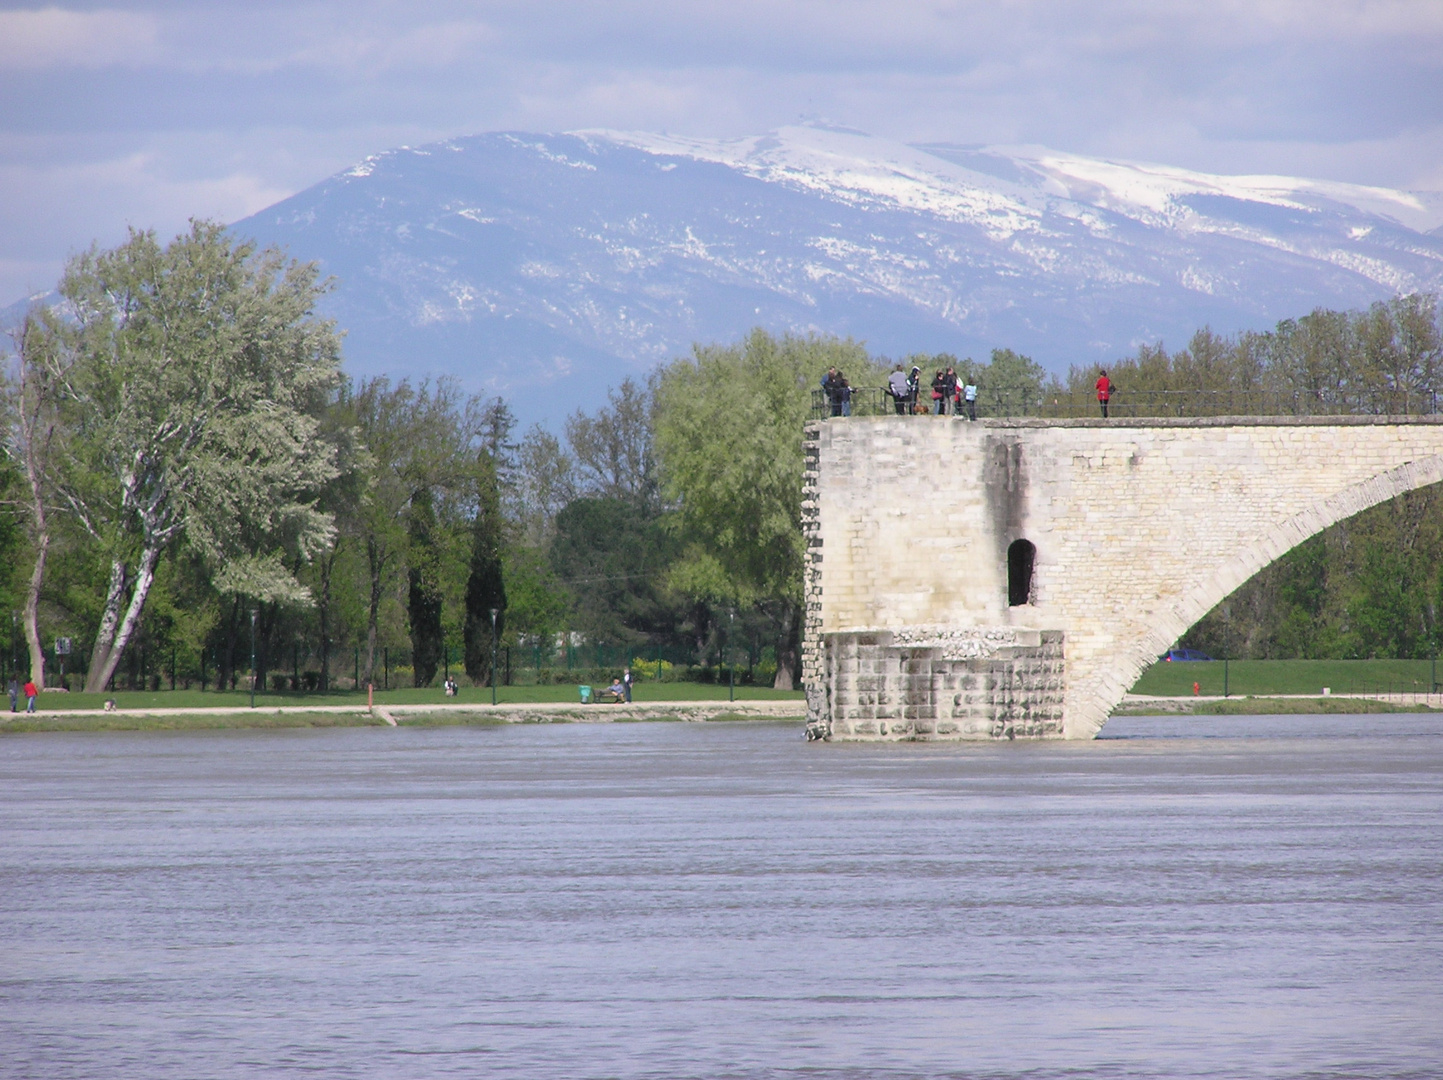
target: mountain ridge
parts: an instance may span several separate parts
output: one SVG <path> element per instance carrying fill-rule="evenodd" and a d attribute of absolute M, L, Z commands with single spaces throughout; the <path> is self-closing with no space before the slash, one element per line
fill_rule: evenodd
<path fill-rule="evenodd" d="M 319 262 L 339 283 L 324 307 L 347 331 L 347 365 L 353 374 L 419 378 L 452 375 L 470 389 L 505 395 L 523 420 L 553 422 L 576 407 L 596 407 L 608 387 L 702 343 L 736 341 L 752 327 L 853 336 L 884 355 L 942 351 L 983 356 L 994 346 L 1029 353 L 1051 370 L 1106 361 L 1158 340 L 1178 347 L 1201 325 L 1223 332 L 1265 328 L 1318 307 L 1359 307 L 1397 293 L 1443 289 L 1443 195 L 1277 176 L 1231 176 L 1026 147 L 911 145 L 814 124 L 728 141 L 596 129 L 557 134 L 492 132 L 380 152 L 232 226 L 236 233 Z"/>

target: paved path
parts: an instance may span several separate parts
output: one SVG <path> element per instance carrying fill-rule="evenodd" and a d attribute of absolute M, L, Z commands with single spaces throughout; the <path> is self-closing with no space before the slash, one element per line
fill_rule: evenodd
<path fill-rule="evenodd" d="M 469 716 L 501 722 L 606 722 L 671 718 L 700 722 L 724 715 L 752 718 L 802 718 L 806 712 L 804 699 L 725 701 L 699 701 L 694 699 L 682 701 L 584 705 L 568 702 L 516 703 L 489 704 L 444 702 L 376 705 L 370 713 L 390 723 L 409 717 L 446 715 Z M 124 716 L 144 717 L 195 716 L 291 715 L 321 714 L 367 716 L 367 707 L 349 703 L 345 705 L 246 706 L 117 708 L 107 713 L 102 709 L 42 710 L 35 715 L 55 717 Z"/>

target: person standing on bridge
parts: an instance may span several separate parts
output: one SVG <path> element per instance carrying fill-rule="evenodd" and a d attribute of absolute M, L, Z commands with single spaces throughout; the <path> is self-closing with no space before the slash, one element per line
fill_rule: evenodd
<path fill-rule="evenodd" d="M 887 391 L 894 401 L 895 410 L 897 415 L 906 415 L 909 410 L 911 391 L 908 378 L 903 369 L 903 365 L 898 363 L 889 377 Z"/>
<path fill-rule="evenodd" d="M 1108 404 L 1113 391 L 1113 385 L 1104 368 L 1096 382 L 1097 399 L 1100 405 L 1102 418 L 1108 418 Z"/>

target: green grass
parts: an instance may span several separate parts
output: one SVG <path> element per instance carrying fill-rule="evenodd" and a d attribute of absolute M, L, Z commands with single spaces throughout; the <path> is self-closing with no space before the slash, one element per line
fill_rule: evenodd
<path fill-rule="evenodd" d="M 1236 660 L 1227 664 L 1227 691 L 1232 695 L 1282 694 L 1320 694 L 1325 686 L 1335 694 L 1385 691 L 1405 693 L 1428 693 L 1432 667 L 1429 660 Z M 1158 662 L 1148 669 L 1133 687 L 1132 693 L 1165 696 L 1192 696 L 1194 680 L 1199 684 L 1202 696 L 1216 696 L 1224 693 L 1224 662 Z"/>
<path fill-rule="evenodd" d="M 44 692 L 37 701 L 37 708 L 45 713 L 102 708 L 104 701 L 112 697 L 120 709 L 247 707 L 251 697 L 244 691 L 161 690 L 156 692 L 122 691 L 106 694 Z M 728 699 L 728 687 L 688 682 L 647 683 L 634 686 L 634 702 L 641 703 L 656 701 L 719 701 Z M 439 687 L 421 689 L 409 688 L 375 692 L 376 704 L 423 704 L 435 702 L 490 704 L 490 687 L 462 687 L 456 698 L 446 698 Z M 325 693 L 257 692 L 255 699 L 257 710 L 282 706 L 341 705 L 365 706 L 367 694 L 348 690 Z M 497 687 L 497 698 L 499 703 L 579 702 L 579 692 L 575 685 Z M 737 701 L 802 699 L 802 691 L 778 691 L 764 687 L 736 687 Z"/>

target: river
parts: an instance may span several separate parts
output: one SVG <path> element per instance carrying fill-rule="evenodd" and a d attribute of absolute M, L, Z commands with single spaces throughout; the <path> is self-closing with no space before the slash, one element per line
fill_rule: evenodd
<path fill-rule="evenodd" d="M 1114 719 L 1095 743 L 987 745 L 806 745 L 798 724 L 716 723 L 22 735 L 0 738 L 0 1077 L 260 1077 L 835 1078 L 1436 1077 L 1443 1073 L 1443 715 Z"/>

